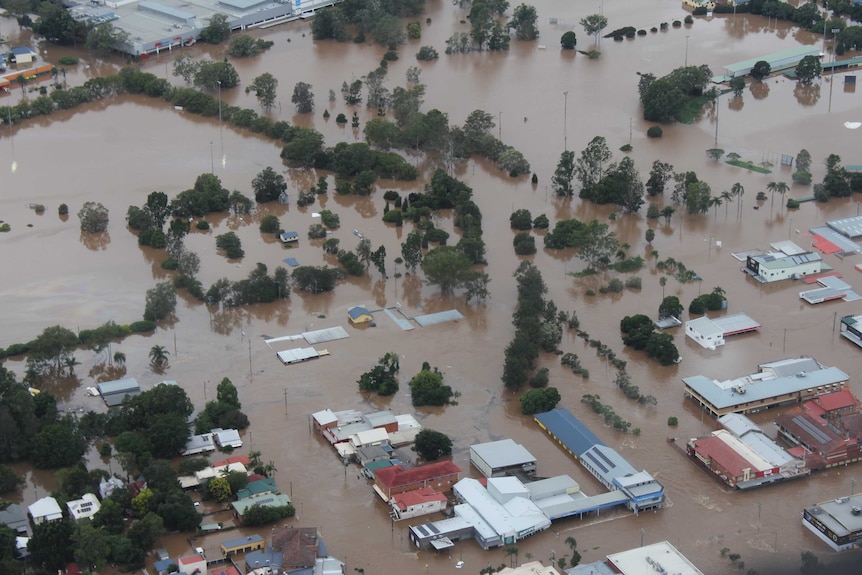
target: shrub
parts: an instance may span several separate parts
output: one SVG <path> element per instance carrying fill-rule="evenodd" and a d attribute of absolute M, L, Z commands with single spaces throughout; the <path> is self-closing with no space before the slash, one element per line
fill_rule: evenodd
<path fill-rule="evenodd" d="M 270 214 L 263 217 L 260 223 L 260 233 L 278 233 L 281 226 L 278 217 L 272 214 Z"/>
<path fill-rule="evenodd" d="M 70 56 L 62 56 L 59 60 L 59 64 L 66 66 L 73 66 L 78 64 L 80 60 L 76 57 Z"/>
<path fill-rule="evenodd" d="M 161 267 L 166 270 L 172 271 L 177 270 L 179 266 L 179 262 L 172 258 L 168 258 L 161 263 Z"/>
<path fill-rule="evenodd" d="M 670 416 L 667 420 L 667 425 L 670 426 L 677 426 L 678 424 L 678 418 L 674 416 Z"/>
<path fill-rule="evenodd" d="M 695 16 L 702 16 L 707 14 L 707 8 L 703 6 L 698 6 L 692 11 L 692 15 Z"/>
<path fill-rule="evenodd" d="M 439 55 L 436 49 L 430 46 L 422 46 L 416 55 L 417 60 L 424 61 L 429 61 L 438 59 Z"/>
<path fill-rule="evenodd" d="M 768 197 L 766 193 L 762 191 L 759 191 L 756 196 L 756 201 L 765 201 L 769 198 Z"/>
<path fill-rule="evenodd" d="M 64 216 L 68 215 L 69 211 L 67 204 L 63 203 L 59 205 L 58 212 L 59 216 Z"/>
<path fill-rule="evenodd" d="M 233 232 L 227 232 L 227 233 L 216 236 L 216 247 L 224 250 L 229 259 L 239 259 L 244 257 L 244 251 L 241 246 L 241 239 Z"/>
<path fill-rule="evenodd" d="M 544 214 L 542 214 L 538 216 L 533 220 L 533 227 L 536 229 L 549 229 L 549 218 Z"/>
<path fill-rule="evenodd" d="M 644 29 L 640 29 L 637 31 L 637 35 L 641 36 L 645 36 L 647 33 L 648 32 Z"/>
<path fill-rule="evenodd" d="M 620 147 L 620 151 L 625 152 L 630 152 L 633 148 L 634 147 L 630 144 L 626 144 Z"/>
<path fill-rule="evenodd" d="M 622 291 L 624 287 L 623 283 L 619 278 L 614 278 L 610 280 L 610 281 L 607 287 L 607 291 L 614 293 L 618 293 Z"/>
<path fill-rule="evenodd" d="M 321 220 L 324 226 L 329 229 L 338 229 L 340 226 L 340 219 L 338 215 L 328 210 L 322 210 L 320 213 Z"/>
<path fill-rule="evenodd" d="M 386 61 L 395 61 L 399 59 L 397 52 L 393 50 L 388 50 L 388 51 L 384 53 L 383 60 Z"/>
<path fill-rule="evenodd" d="M 196 224 L 196 229 L 201 230 L 208 230 L 211 228 L 210 227 L 209 223 L 205 220 L 199 220 Z"/>
<path fill-rule="evenodd" d="M 408 24 L 407 29 L 407 34 L 409 39 L 421 39 L 421 25 L 418 21 Z"/>
<path fill-rule="evenodd" d="M 642 289 L 642 281 L 640 277 L 635 276 L 627 279 L 625 283 L 625 286 L 630 289 Z"/>
<path fill-rule="evenodd" d="M 796 200 L 791 198 L 788 198 L 786 205 L 787 209 L 797 209 L 800 207 L 800 203 Z"/>
<path fill-rule="evenodd" d="M 693 18 L 691 15 L 687 15 L 684 19 L 684 23 L 688 25 L 694 24 L 693 23 Z"/>
<path fill-rule="evenodd" d="M 326 229 L 323 225 L 314 223 L 309 226 L 308 235 L 308 239 L 321 239 L 326 237 Z"/>
<path fill-rule="evenodd" d="M 394 209 L 385 213 L 383 217 L 383 223 L 394 223 L 397 227 L 401 227 L 403 224 L 403 214 L 401 210 Z"/>
<path fill-rule="evenodd" d="M 668 23 L 666 22 L 662 22 L 660 25 L 660 29 L 663 30 L 667 30 L 668 26 Z"/>
<path fill-rule="evenodd" d="M 343 113 L 339 113 L 336 118 L 336 123 L 342 125 L 342 124 L 346 124 L 348 121 L 346 117 Z"/>
<path fill-rule="evenodd" d="M 29 353 L 30 349 L 30 344 L 15 343 L 6 348 L 5 353 L 6 357 L 11 357 L 19 355 L 23 355 Z"/>
<path fill-rule="evenodd" d="M 520 232 L 514 236 L 513 242 L 514 250 L 517 255 L 531 255 L 536 253 L 535 238 L 528 233 L 524 232 Z"/>
<path fill-rule="evenodd" d="M 155 330 L 157 326 L 155 322 L 147 320 L 141 320 L 139 321 L 135 321 L 128 326 L 132 333 L 143 333 L 150 332 Z"/>
<path fill-rule="evenodd" d="M 650 127 L 647 131 L 647 136 L 650 138 L 661 138 L 663 135 L 663 131 L 661 127 L 656 125 Z"/>
<path fill-rule="evenodd" d="M 530 211 L 526 209 L 518 209 L 510 215 L 510 228 L 517 230 L 530 230 L 532 227 L 532 217 Z"/>
<path fill-rule="evenodd" d="M 793 182 L 798 183 L 804 185 L 810 185 L 812 181 L 812 176 L 810 172 L 801 170 L 793 173 L 791 177 L 792 177 Z"/>
<path fill-rule="evenodd" d="M 672 26 L 676 28 L 681 27 L 682 23 L 682 22 L 678 20 L 674 20 L 672 23 Z"/>

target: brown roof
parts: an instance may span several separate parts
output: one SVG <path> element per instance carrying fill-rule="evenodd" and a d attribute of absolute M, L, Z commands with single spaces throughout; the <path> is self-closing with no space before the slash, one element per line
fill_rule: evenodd
<path fill-rule="evenodd" d="M 858 401 L 854 394 L 848 388 L 830 393 L 821 395 L 816 397 L 815 400 L 826 412 L 857 406 Z"/>
<path fill-rule="evenodd" d="M 708 436 L 696 440 L 694 444 L 696 452 L 702 456 L 708 458 L 728 472 L 732 477 L 735 480 L 743 475 L 743 470 L 747 468 L 756 468 L 717 436 Z"/>
<path fill-rule="evenodd" d="M 282 552 L 282 566 L 294 568 L 313 567 L 316 561 L 318 550 L 318 534 L 316 528 L 302 528 L 284 527 L 273 531 L 272 538 L 272 546 L 274 550 Z"/>
<path fill-rule="evenodd" d="M 456 465 L 450 461 L 444 461 L 424 465 L 405 470 L 401 465 L 396 465 L 389 467 L 376 470 L 375 475 L 383 485 L 389 488 L 403 486 L 436 478 L 460 473 L 461 469 Z"/>
<path fill-rule="evenodd" d="M 809 412 L 800 408 L 796 407 L 781 415 L 777 419 L 778 425 L 793 435 L 804 445 L 810 449 L 827 454 L 843 447 L 845 442 L 843 437 L 836 432 L 833 427 L 822 419 L 813 415 Z"/>

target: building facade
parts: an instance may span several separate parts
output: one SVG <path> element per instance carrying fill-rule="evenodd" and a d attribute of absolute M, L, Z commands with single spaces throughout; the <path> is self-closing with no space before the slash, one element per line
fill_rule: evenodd
<path fill-rule="evenodd" d="M 442 493 L 450 491 L 459 480 L 461 471 L 460 467 L 449 461 L 444 461 L 424 465 L 409 469 L 405 469 L 400 465 L 394 465 L 389 467 L 378 469 L 374 472 L 374 489 L 383 500 L 388 502 L 396 495 L 429 487 Z"/>

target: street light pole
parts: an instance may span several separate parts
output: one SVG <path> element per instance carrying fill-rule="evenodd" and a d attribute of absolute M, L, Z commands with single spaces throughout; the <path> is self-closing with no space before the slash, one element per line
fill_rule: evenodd
<path fill-rule="evenodd" d="M 568 91 L 563 91 L 564 99 L 564 151 L 567 151 L 567 101 Z"/>
<path fill-rule="evenodd" d="M 221 155 L 224 161 L 223 133 L 222 112 L 222 108 L 221 89 L 222 83 L 219 79 L 217 82 L 218 86 L 218 101 L 219 121 L 220 143 L 221 151 Z"/>
<path fill-rule="evenodd" d="M 835 65 L 836 57 L 837 39 L 837 35 L 841 30 L 837 28 L 832 28 L 833 39 L 833 43 L 832 66 L 830 74 L 830 88 L 829 97 L 828 112 L 831 112 L 831 107 L 833 87 L 835 78 Z"/>
<path fill-rule="evenodd" d="M 214 174 L 214 168 L 213 149 L 213 143 L 214 142 L 210 141 L 211 155 L 211 174 L 215 175 Z"/>
<path fill-rule="evenodd" d="M 498 138 L 501 142 L 502 138 L 502 111 L 498 111 Z"/>
<path fill-rule="evenodd" d="M 685 54 L 685 61 L 684 66 L 687 67 L 688 57 L 688 45 L 690 36 L 686 34 Z"/>

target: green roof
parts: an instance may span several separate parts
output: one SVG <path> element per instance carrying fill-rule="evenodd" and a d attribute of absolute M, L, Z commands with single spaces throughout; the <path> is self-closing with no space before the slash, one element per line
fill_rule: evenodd
<path fill-rule="evenodd" d="M 275 479 L 271 477 L 249 483 L 248 483 L 246 487 L 237 491 L 237 499 L 243 499 L 265 493 L 276 493 L 278 490 L 275 484 Z"/>
<path fill-rule="evenodd" d="M 373 473 L 376 470 L 392 466 L 393 465 L 391 461 L 387 459 L 383 459 L 374 461 L 368 463 L 365 467 L 368 471 Z"/>
<path fill-rule="evenodd" d="M 292 503 L 290 499 L 286 494 L 271 494 L 243 499 L 232 503 L 231 504 L 236 513 L 243 515 L 247 509 L 255 505 L 260 505 L 264 507 L 282 507 Z"/>
<path fill-rule="evenodd" d="M 742 61 L 724 66 L 724 69 L 733 73 L 752 68 L 758 61 L 765 61 L 774 67 L 775 63 L 787 59 L 791 59 L 797 57 L 801 60 L 804 56 L 816 54 L 820 53 L 818 46 L 799 46 L 794 48 Z"/>

